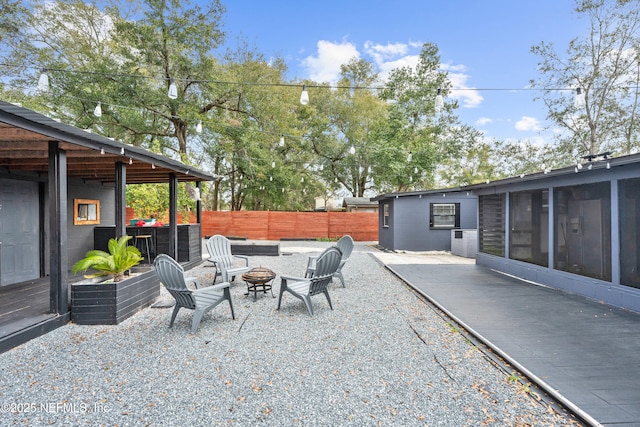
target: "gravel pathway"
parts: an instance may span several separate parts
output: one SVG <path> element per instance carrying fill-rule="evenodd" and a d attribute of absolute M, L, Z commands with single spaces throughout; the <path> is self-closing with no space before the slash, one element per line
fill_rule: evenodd
<path fill-rule="evenodd" d="M 335 426 L 478 426 L 482 425 L 539 426 L 576 425 L 571 419 L 555 412 L 494 365 L 450 325 L 446 323 L 372 256 L 376 248 L 359 242 L 343 271 L 348 287 L 344 289 L 337 280 L 329 288 L 335 310 L 331 311 L 323 296 L 313 297 L 315 316 L 310 317 L 301 301 L 285 293 L 280 311 L 276 311 L 277 299 L 262 293 L 255 302 L 241 280 L 231 286 L 237 318 L 232 321 L 228 305 L 222 304 L 205 316 L 196 335 L 189 334 L 192 312 L 182 309 L 172 329 L 167 328 L 172 309 L 147 308 L 118 326 L 81 326 L 70 324 L 0 355 L 0 425 L 207 426 Z M 314 242 L 281 242 L 281 257 L 252 257 L 252 265 L 268 267 L 280 274 L 302 276 L 309 253 L 317 253 L 330 243 Z M 211 283 L 214 269 L 203 265 L 187 273 L 201 278 L 202 283 Z M 273 293 L 277 296 L 280 278 L 276 279 Z"/>

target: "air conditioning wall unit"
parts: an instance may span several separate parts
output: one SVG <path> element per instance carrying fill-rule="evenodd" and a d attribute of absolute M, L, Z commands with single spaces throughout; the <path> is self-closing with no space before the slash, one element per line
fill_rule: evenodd
<path fill-rule="evenodd" d="M 455 229 L 451 231 L 451 254 L 468 258 L 474 258 L 477 251 L 477 229 Z"/>

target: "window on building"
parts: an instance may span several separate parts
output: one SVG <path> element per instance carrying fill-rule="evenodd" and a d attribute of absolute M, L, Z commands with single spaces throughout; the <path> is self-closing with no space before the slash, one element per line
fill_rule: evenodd
<path fill-rule="evenodd" d="M 640 244 L 640 178 L 621 180 L 619 183 L 619 215 L 620 243 L 621 247 L 620 254 L 620 283 L 624 285 L 633 287 L 640 288 L 640 254 L 639 250 Z"/>
<path fill-rule="evenodd" d="M 100 224 L 100 200 L 80 199 L 74 199 L 74 225 L 87 225 Z"/>
<path fill-rule="evenodd" d="M 611 280 L 611 194 L 609 182 L 598 183 L 554 188 L 555 258 L 555 268 L 560 270 L 608 281 Z"/>
<path fill-rule="evenodd" d="M 385 204 L 383 204 L 383 227 L 389 227 L 389 204 L 387 203 Z"/>
<path fill-rule="evenodd" d="M 501 256 L 505 255 L 505 194 L 479 195 L 479 248 L 480 252 Z"/>
<path fill-rule="evenodd" d="M 509 258 L 548 267 L 548 253 L 549 249 L 548 238 L 548 190 L 535 190 L 510 193 L 510 225 Z"/>
<path fill-rule="evenodd" d="M 437 229 L 443 229 L 460 228 L 460 203 L 430 203 L 430 228 Z"/>

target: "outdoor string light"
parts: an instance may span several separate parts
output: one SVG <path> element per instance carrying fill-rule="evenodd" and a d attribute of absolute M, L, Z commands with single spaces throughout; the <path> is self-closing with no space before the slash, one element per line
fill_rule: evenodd
<path fill-rule="evenodd" d="M 437 90 L 437 94 L 435 100 L 435 109 L 437 113 L 441 112 L 444 106 L 444 99 L 442 93 L 442 91 L 439 87 Z"/>
<path fill-rule="evenodd" d="M 71 70 L 43 68 L 39 76 L 37 84 L 37 91 L 44 92 L 50 90 L 49 72 L 72 73 L 107 76 L 112 78 L 116 77 L 141 78 L 169 81 L 169 89 L 166 95 L 171 99 L 178 99 L 178 94 L 176 80 L 193 81 L 202 83 L 206 82 L 214 84 L 230 85 L 276 87 L 300 87 L 300 84 L 274 83 L 241 82 L 164 78 L 149 76 L 109 73 L 105 73 Z M 516 89 L 502 88 L 448 88 L 449 91 L 463 90 L 488 91 L 573 91 L 575 95 L 574 103 L 577 108 L 583 108 L 586 102 L 583 87 L 571 88 L 541 88 L 529 87 Z M 384 85 L 377 87 L 357 86 L 319 85 L 311 85 L 303 84 L 300 99 L 301 105 L 308 105 L 309 101 L 308 88 L 338 89 L 345 88 L 351 90 L 378 90 L 385 89 Z M 442 89 L 438 87 L 434 101 L 437 113 L 441 112 L 444 106 L 444 99 Z M 98 102 L 93 112 L 96 117 L 101 117 L 102 112 L 101 101 L 83 99 L 63 94 L 65 96 L 78 99 L 87 102 Z M 199 121 L 195 129 L 198 134 L 202 131 L 202 121 Z M 284 134 L 281 134 L 278 146 L 284 147 Z M 582 169 L 582 165 L 578 161 L 575 168 L 576 172 Z M 109 104 L 113 107 L 136 109 L 130 106 L 121 106 Z M 546 175 L 551 169 L 543 165 L 542 170 Z M 348 151 L 351 155 L 355 154 L 355 147 L 351 146 Z M 610 168 L 610 163 L 605 155 L 607 169 Z M 407 160 L 412 161 L 412 153 L 408 154 Z M 0 64 L 0 65 L 10 67 L 10 64 Z M 124 155 L 123 149 L 120 155 Z M 275 167 L 274 161 L 271 167 Z"/>
<path fill-rule="evenodd" d="M 168 94 L 167 96 L 171 99 L 177 99 L 178 95 L 177 91 L 177 87 L 174 80 L 172 78 L 170 81 L 170 85 L 168 90 Z"/>
<path fill-rule="evenodd" d="M 98 102 L 94 110 L 93 114 L 97 117 L 101 117 L 102 115 L 101 102 Z"/>
<path fill-rule="evenodd" d="M 49 89 L 49 78 L 46 70 L 47 69 L 43 70 L 39 77 L 38 84 L 37 86 L 39 91 L 44 92 L 48 91 Z"/>
<path fill-rule="evenodd" d="M 574 104 L 576 108 L 580 108 L 584 107 L 585 103 L 585 95 L 582 91 L 582 87 L 577 87 L 574 102 Z"/>
<path fill-rule="evenodd" d="M 301 94 L 300 99 L 300 104 L 305 105 L 307 105 L 309 102 L 309 96 L 306 87 L 306 85 L 303 85 Z"/>

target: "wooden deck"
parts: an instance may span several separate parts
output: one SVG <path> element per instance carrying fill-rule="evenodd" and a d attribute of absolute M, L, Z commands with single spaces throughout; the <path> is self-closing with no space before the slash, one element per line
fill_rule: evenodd
<path fill-rule="evenodd" d="M 0 287 L 0 337 L 8 335 L 32 323 L 34 317 L 49 316 L 49 308 L 50 282 L 48 277 L 35 280 Z"/>
<path fill-rule="evenodd" d="M 0 353 L 8 350 L 29 340 L 69 322 L 70 314 L 60 315 L 50 312 L 50 281 L 48 277 L 38 279 L 0 287 Z"/>

